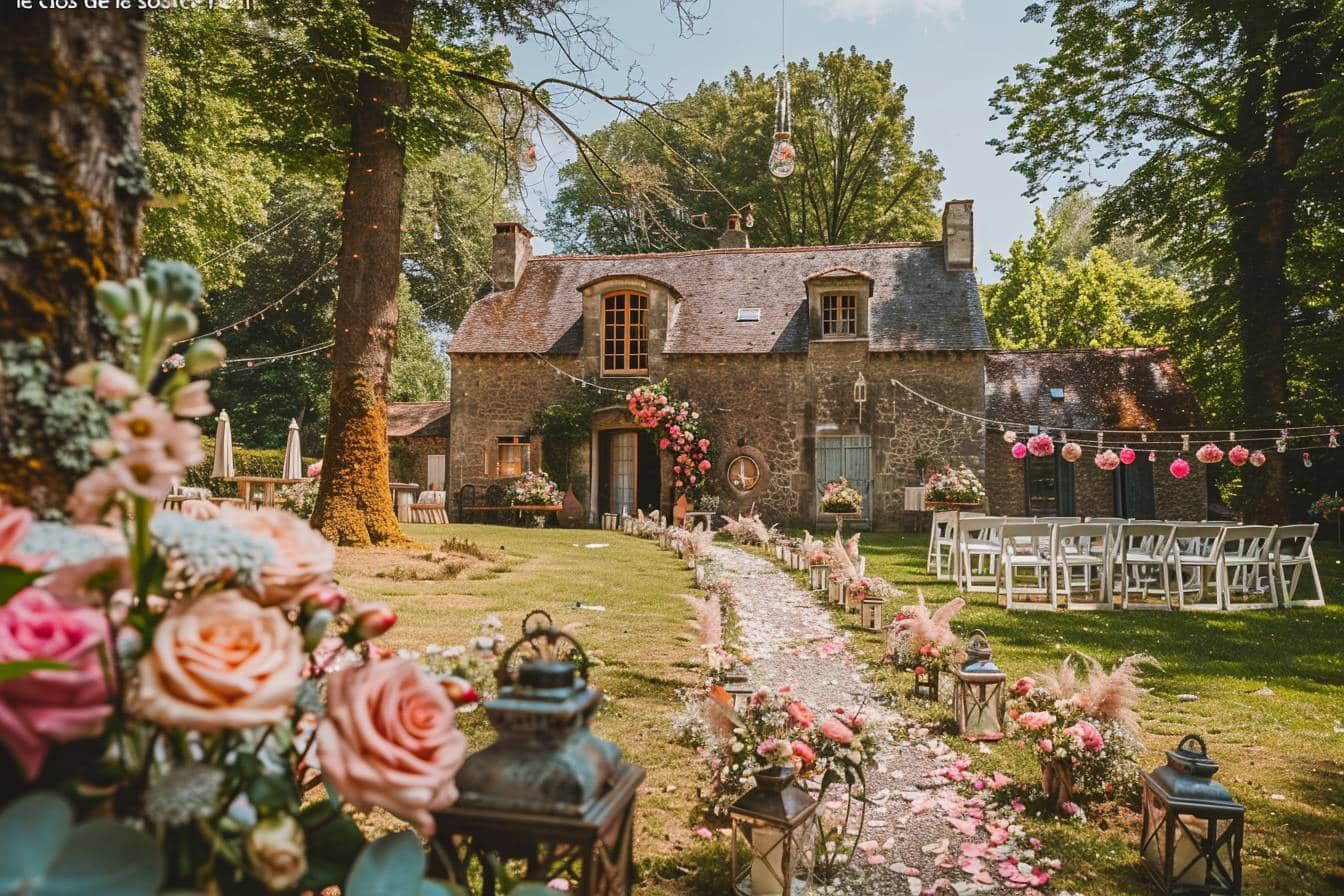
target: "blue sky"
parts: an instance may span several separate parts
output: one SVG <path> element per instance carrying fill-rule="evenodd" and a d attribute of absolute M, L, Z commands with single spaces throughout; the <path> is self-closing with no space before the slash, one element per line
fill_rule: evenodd
<path fill-rule="evenodd" d="M 995 280 L 989 250 L 1004 251 L 1015 237 L 1031 229 L 1031 204 L 1022 196 L 1025 180 L 1010 169 L 1012 158 L 997 156 L 985 140 L 1002 133 L 1002 122 L 990 122 L 989 98 L 997 81 L 1019 62 L 1036 60 L 1049 53 L 1051 32 L 1048 26 L 1020 22 L 1025 0 L 785 0 L 785 52 L 792 59 L 852 46 L 871 57 L 893 59 L 896 78 L 908 85 L 908 107 L 915 119 L 915 146 L 934 150 L 944 167 L 943 197 L 975 199 L 976 264 L 981 279 Z M 734 68 L 769 71 L 780 55 L 780 0 L 714 0 L 695 37 L 679 38 L 677 27 L 660 13 L 657 0 L 590 0 L 593 12 L 610 19 L 611 29 L 623 42 L 616 52 L 623 64 L 637 63 L 647 84 L 659 89 L 670 81 L 674 95 L 683 96 L 703 80 L 717 80 Z M 539 228 L 547 199 L 555 187 L 555 164 L 544 159 L 528 185 L 527 208 L 532 224 Z M 516 75 L 532 81 L 553 72 L 554 58 L 533 42 L 513 46 Z M 590 103 L 567 112 L 583 133 L 600 126 L 613 117 L 606 109 Z M 573 156 L 559 139 L 548 139 L 544 148 L 558 162 Z M 625 88 L 626 75 L 622 70 L 604 75 L 608 89 Z M 550 251 L 544 240 L 537 241 L 538 251 Z"/>

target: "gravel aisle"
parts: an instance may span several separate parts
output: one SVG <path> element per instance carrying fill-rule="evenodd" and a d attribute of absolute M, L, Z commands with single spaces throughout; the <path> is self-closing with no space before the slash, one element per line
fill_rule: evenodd
<path fill-rule="evenodd" d="M 875 769 L 868 770 L 867 779 L 871 801 L 861 847 L 852 862 L 863 874 L 862 882 L 845 887 L 841 892 L 915 896 L 941 894 L 1031 894 L 1044 892 L 1043 879 L 1051 872 L 1050 861 L 1036 855 L 1009 811 L 999 817 L 986 812 L 982 799 L 962 797 L 952 780 L 974 780 L 974 772 L 963 772 L 966 758 L 916 724 L 874 701 L 875 689 L 864 679 L 864 665 L 849 652 L 823 603 L 767 558 L 730 546 L 714 545 L 711 558 L 726 577 L 733 580 L 741 646 L 752 656 L 752 682 L 775 687 L 785 684 L 817 711 L 865 704 L 864 714 L 888 729 Z M 986 779 L 986 788 L 999 782 Z"/>

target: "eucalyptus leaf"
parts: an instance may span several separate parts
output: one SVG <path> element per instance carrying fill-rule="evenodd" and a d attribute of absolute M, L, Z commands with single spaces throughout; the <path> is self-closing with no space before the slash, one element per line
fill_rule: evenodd
<path fill-rule="evenodd" d="M 32 882 L 39 879 L 56 858 L 72 827 L 74 813 L 63 799 L 48 793 L 37 793 L 15 800 L 0 815 L 0 843 L 5 851 L 5 861 L 0 866 L 0 896 L 27 893 Z"/>
<path fill-rule="evenodd" d="M 156 842 L 146 835 L 112 819 L 96 819 L 77 826 L 71 834 L 56 860 L 32 892 L 32 896 L 154 896 L 163 877 L 162 859 Z"/>
<path fill-rule="evenodd" d="M 306 806 L 297 817 L 305 831 L 308 859 L 308 870 L 300 884 L 300 889 L 318 891 L 345 880 L 355 859 L 365 844 L 364 837 L 351 818 L 327 801 L 318 801 Z"/>
<path fill-rule="evenodd" d="M 0 683 L 22 677 L 36 671 L 43 670 L 49 670 L 56 671 L 70 669 L 69 664 L 61 662 L 48 660 L 20 660 L 0 663 Z"/>
<path fill-rule="evenodd" d="M 413 832 L 403 831 L 385 836 L 365 847 L 356 860 L 343 889 L 343 896 L 403 896 L 420 891 L 425 869 L 425 857 L 419 840 Z"/>
<path fill-rule="evenodd" d="M 418 896 L 470 896 L 469 891 L 462 887 L 455 884 L 425 879 L 421 883 Z"/>

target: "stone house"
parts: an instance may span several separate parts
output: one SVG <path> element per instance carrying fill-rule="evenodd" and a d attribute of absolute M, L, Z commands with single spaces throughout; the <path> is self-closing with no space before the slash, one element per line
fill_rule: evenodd
<path fill-rule="evenodd" d="M 391 480 L 397 482 L 415 482 L 424 489 L 443 488 L 447 481 L 447 460 L 450 449 L 450 401 L 435 402 L 397 402 L 387 404 Z"/>
<path fill-rule="evenodd" d="M 767 519 L 825 528 L 833 521 L 817 507 L 821 487 L 842 474 L 867 495 L 862 525 L 887 526 L 906 520 L 904 487 L 918 484 L 924 467 L 943 460 L 985 472 L 986 433 L 978 422 L 937 410 L 895 384 L 895 380 L 944 405 L 980 414 L 986 406 L 986 375 L 990 348 L 973 268 L 972 203 L 962 199 L 946 203 L 940 241 L 816 247 L 753 248 L 734 217 L 716 249 L 639 255 L 532 257 L 530 232 L 520 223 L 498 223 L 493 246 L 493 290 L 472 305 L 450 344 L 452 422 L 447 460 L 450 500 L 466 484 L 481 489 L 538 468 L 545 453 L 533 429 L 538 410 L 598 390 L 603 397 L 587 438 L 569 457 L 575 491 L 591 522 L 603 513 L 671 508 L 673 459 L 631 421 L 624 394 L 635 385 L 666 380 L 675 396 L 691 401 L 708 422 L 717 459 L 711 482 L 726 514 L 757 507 Z"/>
<path fill-rule="evenodd" d="M 1169 352 L 1164 348 L 994 351 L 986 357 L 986 417 L 1003 421 L 1034 421 L 1058 437 L 1072 430 L 1175 430 L 1198 427 L 1199 413 L 1194 397 Z M 1178 481 L 1166 469 L 1175 454 L 1168 445 L 1180 436 L 1153 436 L 1153 442 L 1165 441 L 1152 463 L 1143 437 L 1107 437 L 1105 446 L 1118 451 L 1127 444 L 1137 452 L 1136 462 L 1108 473 L 1095 465 L 1096 439 L 1078 439 L 1085 456 L 1075 464 L 1063 461 L 1059 454 L 1044 458 L 1014 459 L 998 430 L 987 432 L 985 483 L 992 513 L 1002 515 L 1074 515 L 1147 519 L 1202 520 L 1208 511 L 1206 470 L 1188 454 L 1192 474 Z"/>

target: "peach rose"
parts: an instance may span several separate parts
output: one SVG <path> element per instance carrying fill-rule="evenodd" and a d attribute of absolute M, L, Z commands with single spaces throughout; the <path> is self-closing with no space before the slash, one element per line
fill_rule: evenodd
<path fill-rule="evenodd" d="M 67 664 L 67 669 L 34 671 L 0 684 L 0 741 L 11 752 L 26 777 L 31 780 L 39 773 L 50 745 L 93 737 L 100 734 L 112 709 L 102 659 L 103 651 L 111 652 L 107 640 L 107 624 L 101 613 L 91 609 L 66 606 L 44 590 L 26 587 L 0 608 L 0 662 L 48 660 Z"/>
<path fill-rule="evenodd" d="M 161 725 L 208 732 L 272 724 L 283 720 L 292 710 L 303 667 L 302 634 L 279 609 L 262 607 L 235 591 L 216 592 L 172 608 L 155 630 L 152 648 L 139 662 L 139 691 L 133 707 L 137 714 Z"/>
<path fill-rule="evenodd" d="M 233 527 L 252 535 L 269 539 L 276 547 L 276 557 L 261 570 L 261 593 L 254 597 L 262 606 L 289 605 L 299 602 L 311 591 L 325 584 L 329 578 L 335 559 L 335 548 L 305 521 L 286 511 L 275 508 L 267 508 L 255 511 L 224 509 L 219 517 Z"/>
<path fill-rule="evenodd" d="M 342 670 L 328 678 L 328 709 L 319 729 L 317 751 L 324 776 L 344 799 L 359 808 L 381 807 L 415 824 L 424 837 L 433 833 L 434 823 L 430 810 L 447 808 L 458 799 L 454 779 L 465 757 L 466 737 L 454 727 L 454 707 L 441 686 L 409 659 L 392 658 Z"/>

